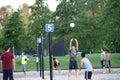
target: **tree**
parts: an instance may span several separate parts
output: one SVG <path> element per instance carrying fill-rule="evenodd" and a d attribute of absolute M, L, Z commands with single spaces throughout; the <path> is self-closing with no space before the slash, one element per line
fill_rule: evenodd
<path fill-rule="evenodd" d="M 101 20 L 100 23 L 101 21 L 102 28 L 104 31 L 104 43 L 106 47 L 107 48 L 111 50 L 113 52 L 120 52 L 120 45 L 119 47 L 120 43 L 119 40 L 120 42 L 120 36 L 119 38 L 120 32 L 119 34 L 120 30 L 120 27 L 119 29 L 120 25 L 120 21 L 119 23 L 120 19 L 120 4 L 119 6 L 120 2 L 119 0 L 113 0 L 115 1 L 109 0 L 108 0 L 103 10 L 103 13 L 100 20 Z"/>
<path fill-rule="evenodd" d="M 13 8 L 9 5 L 5 6 L 4 6 L 0 8 L 0 23 L 2 26 L 3 27 L 6 23 L 6 22 L 11 14 L 13 13 Z"/>
<path fill-rule="evenodd" d="M 79 44 L 79 50 L 85 51 L 87 52 L 90 50 L 88 49 L 93 49 L 95 53 L 101 46 L 101 33 L 98 32 L 102 30 L 100 26 L 99 25 L 99 18 L 102 13 L 102 9 L 104 5 L 106 0 L 91 0 L 93 1 L 89 0 L 85 1 L 86 0 L 62 0 L 60 4 L 58 5 L 56 10 L 53 14 L 55 23 L 55 33 L 58 35 L 55 35 L 56 40 L 60 38 L 64 38 L 66 42 L 66 45 L 70 44 L 69 43 L 70 38 L 74 37 L 77 38 L 78 38 Z M 70 28 L 69 24 L 72 22 L 75 23 L 75 28 Z M 87 1 L 87 6 L 86 4 Z"/>
<path fill-rule="evenodd" d="M 30 5 L 31 12 L 31 16 L 29 18 L 30 22 L 29 26 L 29 30 L 28 34 L 31 41 L 31 46 L 35 48 L 36 44 L 36 39 L 41 36 L 45 36 L 46 32 L 45 34 L 45 28 L 44 28 L 46 23 L 50 22 L 51 20 L 51 14 L 50 9 L 49 11 L 47 4 L 46 6 L 44 0 L 36 0 L 35 4 L 31 6 Z"/>
<path fill-rule="evenodd" d="M 13 47 L 17 47 L 18 46 L 22 44 L 20 43 L 22 39 L 23 41 L 22 36 L 24 33 L 24 27 L 23 29 L 24 23 L 23 25 L 22 19 L 20 14 L 20 10 L 17 11 L 19 12 L 14 12 L 8 20 L 3 30 L 4 41 L 3 42 L 5 47 L 5 45 L 9 45 Z"/>
<path fill-rule="evenodd" d="M 30 12 L 29 9 L 29 5 L 26 3 L 24 3 L 22 9 L 21 8 L 22 13 L 21 13 L 23 18 L 24 26 L 24 27 L 26 30 L 26 32 L 28 27 L 29 21 Z"/>

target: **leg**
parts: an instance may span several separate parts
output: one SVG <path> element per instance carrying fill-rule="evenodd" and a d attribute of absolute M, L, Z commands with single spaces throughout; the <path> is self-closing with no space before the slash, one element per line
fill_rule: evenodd
<path fill-rule="evenodd" d="M 76 80 L 78 80 L 78 71 L 79 70 L 75 69 L 76 76 Z"/>
<path fill-rule="evenodd" d="M 26 64 L 23 64 L 22 67 L 25 77 L 26 75 Z"/>
<path fill-rule="evenodd" d="M 88 74 L 88 80 L 91 80 L 92 75 L 92 71 L 89 71 Z"/>
<path fill-rule="evenodd" d="M 68 78 L 68 80 L 70 80 L 70 78 L 73 67 L 74 63 L 73 65 L 74 62 L 72 61 L 70 61 L 69 66 Z"/>
<path fill-rule="evenodd" d="M 60 64 L 59 62 L 58 64 L 58 69 L 59 75 L 61 73 Z"/>
<path fill-rule="evenodd" d="M 85 79 L 87 80 L 91 80 L 92 75 L 92 71 L 85 71 Z"/>
<path fill-rule="evenodd" d="M 88 71 L 85 71 L 85 80 L 88 80 Z"/>
<path fill-rule="evenodd" d="M 76 80 L 78 80 L 78 70 L 77 61 L 74 62 L 74 67 L 76 76 Z"/>
<path fill-rule="evenodd" d="M 68 75 L 68 80 L 70 80 L 70 78 L 72 70 L 69 70 Z"/>
<path fill-rule="evenodd" d="M 103 73 L 105 73 L 105 69 L 104 62 L 105 61 L 101 60 L 101 64 Z"/>
<path fill-rule="evenodd" d="M 105 73 L 105 72 L 106 60 L 103 60 L 103 73 Z"/>
<path fill-rule="evenodd" d="M 8 80 L 8 71 L 7 70 L 3 70 L 3 80 Z"/>
<path fill-rule="evenodd" d="M 61 71 L 59 65 L 57 68 L 60 75 Z"/>
<path fill-rule="evenodd" d="M 9 80 L 14 80 L 13 77 L 13 70 L 11 68 L 8 72 Z"/>
<path fill-rule="evenodd" d="M 108 64 L 108 71 L 110 74 L 111 70 L 111 63 L 109 59 Z"/>

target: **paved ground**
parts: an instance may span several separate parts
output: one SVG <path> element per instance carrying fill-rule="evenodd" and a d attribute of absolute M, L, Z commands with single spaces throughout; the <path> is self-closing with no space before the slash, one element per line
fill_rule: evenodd
<path fill-rule="evenodd" d="M 107 72 L 103 74 L 101 69 L 96 69 L 95 68 L 94 73 L 92 77 L 92 80 L 120 80 L 120 68 L 112 68 L 111 71 L 111 73 L 107 73 Z M 22 72 L 14 72 L 14 76 L 15 80 L 42 80 L 44 79 L 41 78 L 39 73 L 41 72 L 33 71 L 28 71 L 27 73 L 27 77 L 24 76 Z M 56 69 L 54 72 L 53 80 L 67 80 L 68 76 L 68 70 L 62 70 L 60 75 Z M 79 72 L 79 80 L 84 80 L 84 70 L 83 70 Z M 50 72 L 48 71 L 43 72 L 45 73 L 45 77 L 47 78 L 43 80 L 46 80 L 50 80 L 50 74 L 49 76 Z M 72 71 L 71 80 L 75 80 L 75 73 L 76 72 Z M 0 73 L 0 80 L 2 80 L 2 73 Z"/>

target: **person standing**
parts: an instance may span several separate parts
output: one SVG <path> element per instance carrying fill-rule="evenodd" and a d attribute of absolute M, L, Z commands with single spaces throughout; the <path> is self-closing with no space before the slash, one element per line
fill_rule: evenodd
<path fill-rule="evenodd" d="M 72 38 L 70 41 L 69 46 L 69 53 L 70 57 L 69 64 L 69 69 L 68 76 L 68 80 L 70 80 L 70 76 L 73 68 L 74 69 L 75 69 L 76 76 L 76 80 L 78 80 L 78 68 L 77 70 L 78 67 L 76 57 L 77 57 L 78 45 L 78 40 L 76 38 Z M 73 46 L 72 43 L 74 39 L 76 43 L 76 46 Z"/>
<path fill-rule="evenodd" d="M 108 69 L 109 74 L 111 71 L 111 66 L 110 55 L 109 50 L 106 50 L 106 62 Z"/>
<path fill-rule="evenodd" d="M 22 71 L 23 71 L 25 76 L 27 76 L 26 72 L 26 68 L 28 60 L 29 60 L 23 51 L 22 56 L 21 62 L 22 64 Z"/>
<path fill-rule="evenodd" d="M 91 80 L 92 75 L 94 71 L 91 63 L 88 58 L 85 57 L 85 53 L 83 51 L 81 55 L 82 58 L 80 64 L 80 71 L 84 65 L 85 71 L 85 79 L 87 80 Z"/>
<path fill-rule="evenodd" d="M 102 47 L 101 50 L 101 57 L 100 55 L 101 60 L 101 64 L 103 71 L 103 73 L 105 73 L 105 69 L 106 61 L 106 56 L 105 51 Z"/>
<path fill-rule="evenodd" d="M 13 74 L 13 70 L 15 70 L 15 61 L 14 56 L 12 52 L 10 52 L 10 48 L 11 47 L 7 46 L 4 48 L 5 52 L 1 55 L 0 60 L 2 61 L 0 61 L 2 66 L 3 74 L 3 80 L 9 80 L 7 79 L 11 80 L 14 80 Z"/>

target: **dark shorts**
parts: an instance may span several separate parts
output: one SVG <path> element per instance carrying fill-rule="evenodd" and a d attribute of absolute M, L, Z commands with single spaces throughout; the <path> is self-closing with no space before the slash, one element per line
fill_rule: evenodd
<path fill-rule="evenodd" d="M 70 61 L 69 66 L 70 71 L 72 69 L 77 69 L 78 68 L 77 65 L 77 61 Z"/>
<path fill-rule="evenodd" d="M 85 79 L 91 79 L 92 75 L 92 71 L 85 71 Z"/>
<path fill-rule="evenodd" d="M 111 61 L 109 61 L 111 60 L 107 61 L 107 67 L 110 68 L 111 66 Z"/>
<path fill-rule="evenodd" d="M 54 68 L 60 67 L 60 63 L 56 64 L 54 64 Z"/>
<path fill-rule="evenodd" d="M 106 63 L 106 60 L 101 60 L 101 64 L 102 68 L 105 67 Z"/>

